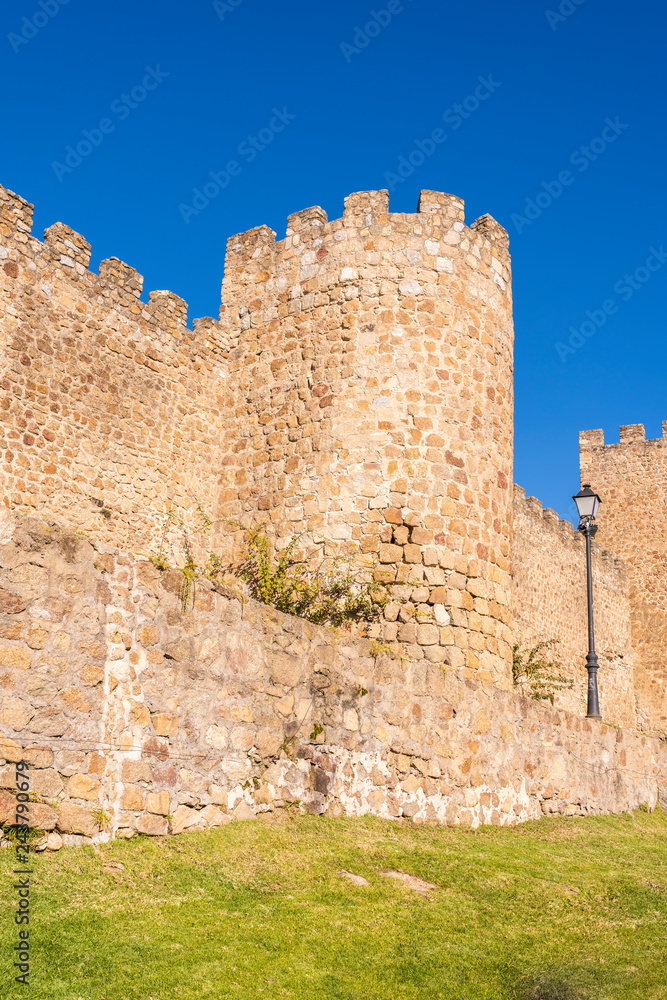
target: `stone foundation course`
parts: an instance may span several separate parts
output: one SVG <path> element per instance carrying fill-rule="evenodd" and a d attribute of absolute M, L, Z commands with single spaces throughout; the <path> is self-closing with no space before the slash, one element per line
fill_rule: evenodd
<path fill-rule="evenodd" d="M 584 719 L 517 696 L 441 663 L 388 656 L 378 644 L 282 614 L 235 591 L 199 579 L 186 593 L 181 571 L 160 572 L 150 561 L 124 551 L 101 551 L 87 538 L 60 527 L 6 512 L 0 515 L 0 822 L 10 825 L 15 815 L 15 761 L 30 762 L 30 824 L 49 835 L 41 846 L 106 841 L 114 837 L 176 834 L 286 808 L 336 816 L 372 815 L 476 827 L 481 824 L 510 825 L 547 814 L 583 815 L 655 807 L 667 782 L 667 753 L 662 741 Z"/>

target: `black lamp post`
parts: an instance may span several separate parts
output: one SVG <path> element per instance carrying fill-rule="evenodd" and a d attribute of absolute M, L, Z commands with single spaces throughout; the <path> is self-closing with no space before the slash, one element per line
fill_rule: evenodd
<path fill-rule="evenodd" d="M 579 514 L 579 521 L 578 530 L 582 532 L 586 540 L 587 582 L 588 622 L 588 652 L 586 658 L 588 681 L 587 718 L 600 719 L 597 678 L 598 662 L 595 650 L 591 552 L 591 540 L 597 532 L 597 525 L 593 523 L 597 514 L 600 502 L 600 497 L 592 491 L 589 484 L 584 484 L 578 494 L 573 497 Z"/>

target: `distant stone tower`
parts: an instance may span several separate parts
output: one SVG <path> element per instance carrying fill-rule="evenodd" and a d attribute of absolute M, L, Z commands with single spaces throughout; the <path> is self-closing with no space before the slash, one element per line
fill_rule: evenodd
<path fill-rule="evenodd" d="M 229 239 L 220 320 L 223 336 L 230 344 L 226 407 L 232 418 L 226 421 L 221 509 L 227 516 L 251 519 L 258 508 L 280 540 L 307 529 L 324 550 L 353 552 L 370 564 L 377 578 L 391 585 L 392 598 L 384 622 L 370 633 L 414 657 L 470 671 L 503 687 L 511 687 L 510 544 L 513 435 L 511 275 L 507 233 L 488 215 L 466 227 L 462 201 L 452 195 L 422 191 L 417 214 L 388 214 L 388 191 L 350 194 L 342 219 L 329 222 L 322 208 L 310 208 L 289 217 L 286 238 L 276 243 L 273 231 L 263 226 Z"/>
<path fill-rule="evenodd" d="M 630 622 L 634 662 L 634 674 L 638 724 L 645 730 L 667 736 L 667 421 L 663 421 L 663 438 L 646 440 L 644 425 L 628 425 L 620 428 L 620 444 L 605 444 L 603 430 L 589 430 L 580 433 L 580 461 L 582 482 L 590 482 L 602 499 L 599 518 L 601 542 L 627 562 L 629 569 Z"/>

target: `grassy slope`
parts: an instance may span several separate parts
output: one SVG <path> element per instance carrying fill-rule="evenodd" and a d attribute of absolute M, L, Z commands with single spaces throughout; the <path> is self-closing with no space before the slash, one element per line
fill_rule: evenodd
<path fill-rule="evenodd" d="M 574 998 L 662 1000 L 667 997 L 667 813 L 591 819 L 550 819 L 511 829 L 486 828 L 477 833 L 375 820 L 288 819 L 284 824 L 234 823 L 223 829 L 162 840 L 146 838 L 105 846 L 97 856 L 89 847 L 36 857 L 32 892 L 34 953 L 30 991 L 11 982 L 14 894 L 11 888 L 12 850 L 0 852 L 3 886 L 0 905 L 0 999 L 33 996 L 43 1000 L 160 1000 L 202 998 L 292 997 L 301 1000 L 401 1000 L 415 998 L 570 1000 Z M 438 884 L 427 900 L 382 874 L 396 868 Z M 343 868 L 365 877 L 371 886 L 359 888 L 336 874 Z M 125 864 L 123 873 L 104 870 L 110 861 Z"/>

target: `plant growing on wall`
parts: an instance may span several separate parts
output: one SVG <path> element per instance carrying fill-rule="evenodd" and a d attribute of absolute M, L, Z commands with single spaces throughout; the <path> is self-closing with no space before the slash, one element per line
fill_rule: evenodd
<path fill-rule="evenodd" d="M 296 554 L 302 536 L 293 536 L 277 558 L 273 558 L 269 539 L 260 528 L 245 528 L 245 556 L 237 573 L 247 582 L 252 597 L 285 613 L 304 618 L 313 622 L 339 626 L 355 621 L 370 621 L 378 618 L 388 599 L 384 585 L 359 580 L 350 563 L 341 558 L 335 558 L 326 566 L 321 564 L 314 568 Z"/>
<path fill-rule="evenodd" d="M 185 576 L 180 596 L 184 611 L 195 590 L 197 578 L 201 575 L 219 583 L 229 572 L 246 581 L 252 598 L 286 613 L 318 623 L 341 626 L 357 621 L 372 621 L 379 617 L 388 601 L 385 585 L 360 579 L 349 561 L 337 556 L 313 568 L 312 561 L 300 557 L 299 550 L 303 535 L 293 536 L 278 556 L 274 557 L 270 540 L 261 528 L 249 527 L 234 521 L 225 522 L 231 527 L 244 532 L 244 546 L 240 564 L 235 566 L 226 565 L 220 555 L 211 552 L 204 568 L 196 563 L 189 527 L 178 519 L 186 565 L 174 567 Z M 171 511 L 166 517 L 157 554 L 148 558 L 162 571 L 171 568 L 166 556 L 166 533 L 175 520 Z M 196 509 L 199 524 L 193 529 L 204 537 L 212 525 L 211 519 L 197 502 Z"/>
<path fill-rule="evenodd" d="M 562 667 L 560 662 L 549 659 L 545 652 L 557 645 L 559 640 L 552 639 L 539 642 L 529 650 L 521 650 L 519 644 L 513 645 L 513 662 L 512 669 L 514 686 L 535 700 L 548 700 L 553 704 L 555 694 L 562 690 L 572 688 L 573 681 L 565 677 L 560 671 Z"/>

